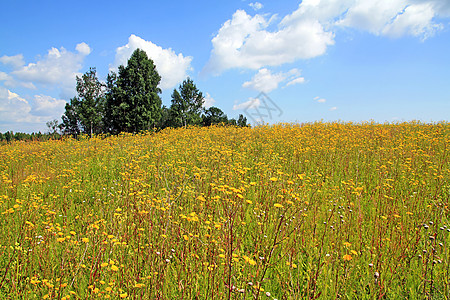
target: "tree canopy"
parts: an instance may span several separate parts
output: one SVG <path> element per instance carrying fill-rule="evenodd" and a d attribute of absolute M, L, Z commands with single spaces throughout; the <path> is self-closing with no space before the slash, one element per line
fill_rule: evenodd
<path fill-rule="evenodd" d="M 192 79 L 188 78 L 179 86 L 179 92 L 175 88 L 172 95 L 172 103 L 170 109 L 170 116 L 171 126 L 176 127 L 185 127 L 189 125 L 200 125 L 202 120 L 201 115 L 204 102 L 204 98 L 202 93 L 198 89 L 194 83 Z"/>
<path fill-rule="evenodd" d="M 63 125 L 67 133 L 76 135 L 81 131 L 91 136 L 95 133 L 101 133 L 103 128 L 102 124 L 104 108 L 104 84 L 100 82 L 97 77 L 95 68 L 89 68 L 91 69 L 80 77 L 76 77 L 77 84 L 76 85 L 78 96 L 71 99 L 69 103 L 66 104 L 65 113 L 62 117 Z"/>
<path fill-rule="evenodd" d="M 217 107 L 204 108 L 204 96 L 194 83 L 192 79 L 188 78 L 181 83 L 178 89 L 173 90 L 170 108 L 163 106 L 160 96 L 162 90 L 158 87 L 161 78 L 152 59 L 147 56 L 146 52 L 140 49 L 136 49 L 129 59 L 126 66 L 119 66 L 118 73 L 112 72 L 108 74 L 106 84 L 100 82 L 97 77 L 95 68 L 92 68 L 81 77 L 77 77 L 77 96 L 73 98 L 66 104 L 60 127 L 63 133 L 76 136 L 80 133 L 91 134 L 106 133 L 117 134 L 121 132 L 138 132 L 169 127 L 206 126 L 218 124 L 241 126 L 248 126 L 246 118 L 240 115 L 238 121 L 230 119 Z"/>
<path fill-rule="evenodd" d="M 137 132 L 150 129 L 156 127 L 161 117 L 161 106 L 162 102 L 159 95 L 161 91 L 158 85 L 161 79 L 151 58 L 150 60 L 144 50 L 136 49 L 128 61 L 127 67 L 119 66 L 118 75 L 113 72 L 110 73 L 107 79 L 106 107 L 105 114 L 105 123 L 108 131 L 113 133 L 126 132 Z"/>

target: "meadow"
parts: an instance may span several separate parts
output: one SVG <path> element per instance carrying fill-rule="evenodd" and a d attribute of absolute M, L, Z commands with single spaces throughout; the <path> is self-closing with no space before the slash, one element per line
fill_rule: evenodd
<path fill-rule="evenodd" d="M 450 123 L 427 124 L 416 122 L 392 124 L 362 123 L 316 123 L 307 124 L 283 124 L 260 126 L 252 128 L 216 127 L 168 129 L 155 133 L 33 142 L 16 142 L 0 144 L 0 299 L 269 299 L 450 299 L 450 224 L 449 220 L 450 164 L 447 154 L 450 146 Z"/>

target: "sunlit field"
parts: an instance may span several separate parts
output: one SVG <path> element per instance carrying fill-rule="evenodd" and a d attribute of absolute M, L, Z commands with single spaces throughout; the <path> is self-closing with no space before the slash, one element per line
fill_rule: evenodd
<path fill-rule="evenodd" d="M 413 123 L 385 124 L 314 123 L 301 125 L 287 124 L 249 128 L 224 127 L 167 129 L 157 133 L 35 142 L 17 142 L 0 144 L 0 299 L 277 299 L 450 299 L 449 251 L 450 236 L 449 207 L 450 179 L 450 123 L 431 124 Z"/>

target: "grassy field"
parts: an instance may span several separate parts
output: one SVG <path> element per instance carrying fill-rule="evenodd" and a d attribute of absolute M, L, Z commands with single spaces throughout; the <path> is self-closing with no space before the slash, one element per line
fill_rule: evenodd
<path fill-rule="evenodd" d="M 413 123 L 385 124 L 314 123 L 302 125 L 284 124 L 251 128 L 214 127 L 208 128 L 168 129 L 158 133 L 74 140 L 1 144 L 0 152 L 0 299 L 265 299 L 450 299 L 450 224 L 449 220 L 450 166 L 450 123 L 431 124 Z"/>

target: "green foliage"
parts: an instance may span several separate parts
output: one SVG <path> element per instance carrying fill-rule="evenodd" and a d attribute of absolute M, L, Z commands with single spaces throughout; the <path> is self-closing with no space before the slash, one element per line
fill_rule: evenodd
<path fill-rule="evenodd" d="M 12 140 L 13 136 L 13 135 L 12 131 L 7 131 L 5 134 L 5 139 L 8 143 Z"/>
<path fill-rule="evenodd" d="M 247 118 L 245 117 L 241 114 L 239 114 L 239 117 L 237 121 L 237 126 L 242 127 L 246 127 L 250 125 L 248 124 L 247 123 Z"/>
<path fill-rule="evenodd" d="M 102 120 L 103 120 L 104 104 L 104 84 L 99 81 L 97 77 L 95 68 L 89 68 L 91 69 L 80 77 L 76 76 L 77 83 L 76 88 L 78 96 L 71 99 L 69 103 L 65 106 L 66 111 L 62 118 L 64 131 L 73 135 L 78 135 L 81 131 L 91 136 L 95 133 L 101 133 L 103 129 Z"/>
<path fill-rule="evenodd" d="M 119 66 L 118 74 L 112 72 L 108 75 L 105 114 L 105 120 L 106 130 L 112 133 L 129 132 L 138 132 L 150 129 L 157 126 L 161 118 L 161 99 L 158 95 L 162 92 L 158 86 L 161 79 L 152 60 L 148 58 L 147 54 L 142 49 L 137 49 L 133 53 L 126 67 Z"/>
<path fill-rule="evenodd" d="M 29 133 L 16 132 L 8 131 L 4 133 L 0 133 L 0 142 L 5 141 L 9 143 L 9 142 L 18 141 L 42 141 L 52 139 L 57 139 L 61 137 L 57 132 L 49 133 L 42 134 L 41 132 L 33 133 L 29 134 Z"/>
<path fill-rule="evenodd" d="M 75 137 L 80 134 L 80 131 L 79 120 L 76 108 L 76 98 L 71 98 L 70 103 L 66 103 L 65 108 L 65 112 L 62 117 L 62 122 L 63 133 L 65 134 L 69 134 Z"/>
<path fill-rule="evenodd" d="M 228 119 L 227 117 L 221 109 L 213 106 L 205 110 L 204 114 L 202 116 L 202 122 L 204 126 L 210 126 L 215 124 L 219 124 L 223 123 L 226 124 L 228 123 Z M 236 124 L 232 124 L 230 125 L 234 125 Z"/>
<path fill-rule="evenodd" d="M 146 52 L 140 49 L 136 49 L 128 61 L 126 66 L 119 66 L 118 73 L 112 72 L 108 74 L 106 84 L 100 82 L 96 75 L 96 69 L 92 68 L 81 77 L 77 77 L 77 90 L 78 96 L 71 99 L 66 105 L 61 126 L 62 134 L 70 134 L 76 137 L 81 133 L 92 135 L 100 133 L 108 133 L 117 134 L 123 132 L 135 133 L 156 128 L 198 126 L 209 126 L 217 124 L 229 125 L 242 127 L 247 126 L 247 119 L 241 114 L 238 120 L 228 118 L 221 109 L 214 107 L 203 109 L 204 97 L 189 76 L 178 88 L 173 90 L 170 108 L 163 106 L 160 96 L 161 90 L 158 86 L 161 79 L 152 60 L 147 56 Z M 103 91 L 106 86 L 106 93 Z"/>
<path fill-rule="evenodd" d="M 161 114 L 161 118 L 157 127 L 161 129 L 163 129 L 170 126 L 170 108 L 167 107 L 163 105 L 162 107 Z"/>
<path fill-rule="evenodd" d="M 172 103 L 170 109 L 170 125 L 174 127 L 185 127 L 189 125 L 200 125 L 202 121 L 201 114 L 202 110 L 202 106 L 204 102 L 204 98 L 202 94 L 190 78 L 187 78 L 179 87 L 179 92 L 175 88 L 172 95 Z"/>

